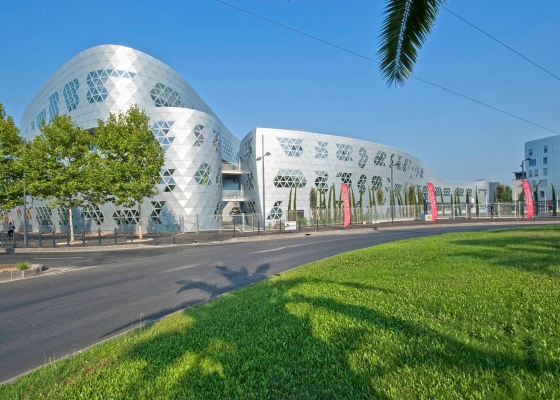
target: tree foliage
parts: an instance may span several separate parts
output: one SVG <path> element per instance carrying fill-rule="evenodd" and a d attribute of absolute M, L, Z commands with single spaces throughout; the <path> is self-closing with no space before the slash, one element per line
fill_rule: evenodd
<path fill-rule="evenodd" d="M 115 204 L 130 207 L 137 203 L 140 220 L 139 229 L 140 239 L 142 236 L 141 205 L 146 197 L 150 197 L 158 194 L 155 185 L 160 179 L 160 171 L 164 164 L 165 151 L 154 136 L 150 126 L 148 116 L 135 105 L 124 113 L 110 114 L 107 121 L 99 120 L 95 133 L 98 152 L 102 159 L 104 173 L 103 192 L 108 200 Z"/>
<path fill-rule="evenodd" d="M 497 202 L 509 202 L 513 201 L 512 196 L 512 191 L 511 187 L 504 184 L 500 184 L 495 188 L 494 193 L 495 196 L 494 201 Z"/>
<path fill-rule="evenodd" d="M 382 188 L 378 188 L 376 192 L 376 197 L 378 206 L 379 205 L 383 205 L 385 202 L 385 193 L 383 189 Z"/>
<path fill-rule="evenodd" d="M 94 144 L 94 137 L 87 131 L 78 126 L 68 115 L 61 115 L 56 117 L 47 125 L 44 121 L 40 127 L 41 133 L 30 142 L 22 156 L 22 163 L 27 174 L 27 190 L 31 196 L 47 201 L 50 207 L 61 206 L 69 210 L 69 225 L 71 234 L 73 239 L 72 208 L 88 203 L 96 204 L 102 201 L 102 194 L 99 190 L 103 181 L 98 155 L 92 151 Z"/>
<path fill-rule="evenodd" d="M 95 133 L 97 150 L 102 159 L 105 181 L 103 187 L 106 199 L 118 205 L 132 206 L 136 204 L 142 204 L 144 198 L 156 195 L 157 191 L 155 185 L 160 179 L 160 171 L 164 163 L 164 150 L 154 136 L 147 115 L 135 105 L 125 112 L 127 113 L 110 114 L 107 121 L 99 120 Z"/>
<path fill-rule="evenodd" d="M 422 47 L 437 19 L 441 7 L 445 4 L 447 0 L 387 0 L 384 12 L 384 18 L 379 38 L 380 46 L 378 53 L 380 57 L 380 68 L 388 86 L 402 86 L 411 75 L 418 56 L 418 50 Z"/>
<path fill-rule="evenodd" d="M 317 208 L 317 191 L 315 187 L 310 188 L 309 201 L 310 209 L 312 210 L 316 210 Z"/>
<path fill-rule="evenodd" d="M 8 115 L 0 102 L 0 210 L 8 210 L 13 207 L 22 203 L 23 191 L 23 170 L 20 161 L 21 155 L 25 148 L 25 144 L 19 133 L 19 131 L 14 122 L 12 117 Z"/>

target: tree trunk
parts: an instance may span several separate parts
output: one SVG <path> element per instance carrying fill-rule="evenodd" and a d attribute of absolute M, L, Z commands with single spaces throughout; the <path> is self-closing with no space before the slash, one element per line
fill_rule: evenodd
<path fill-rule="evenodd" d="M 70 233 L 70 242 L 73 243 L 74 241 L 74 231 L 73 226 L 72 207 L 68 207 L 68 221 Z"/>
<path fill-rule="evenodd" d="M 139 240 L 141 240 L 143 239 L 142 230 L 142 223 L 141 208 L 141 204 L 142 203 L 138 202 L 138 206 L 139 220 Z"/>

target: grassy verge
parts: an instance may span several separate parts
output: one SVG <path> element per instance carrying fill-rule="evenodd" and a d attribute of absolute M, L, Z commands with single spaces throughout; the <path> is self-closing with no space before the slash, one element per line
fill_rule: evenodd
<path fill-rule="evenodd" d="M 76 357 L 53 364 L 0 389 L 0 398 L 116 398 L 416 398 L 560 398 L 560 228 L 551 227 L 458 234 L 403 241 L 348 253 L 301 267 L 175 315 L 137 332 L 103 344 Z"/>

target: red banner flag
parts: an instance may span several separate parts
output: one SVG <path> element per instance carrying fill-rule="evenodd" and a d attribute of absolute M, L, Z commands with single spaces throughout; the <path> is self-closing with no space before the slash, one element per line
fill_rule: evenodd
<path fill-rule="evenodd" d="M 348 188 L 346 184 L 342 183 L 341 182 L 344 213 L 344 227 L 348 226 L 350 223 L 351 218 L 350 209 L 350 204 Z"/>
<path fill-rule="evenodd" d="M 521 182 L 524 193 L 527 212 L 526 217 L 528 219 L 532 218 L 534 214 L 534 206 L 533 197 L 529 182 L 526 180 L 522 180 Z"/>
<path fill-rule="evenodd" d="M 428 192 L 431 209 L 431 220 L 432 222 L 436 220 L 437 220 L 438 216 L 437 204 L 435 191 L 432 183 L 427 183 Z"/>

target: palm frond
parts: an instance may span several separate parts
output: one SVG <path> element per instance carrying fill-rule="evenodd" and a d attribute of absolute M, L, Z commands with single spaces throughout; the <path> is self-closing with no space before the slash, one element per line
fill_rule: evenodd
<path fill-rule="evenodd" d="M 448 0 L 387 0 L 387 4 L 383 13 L 384 19 L 380 35 L 380 47 L 378 53 L 380 57 L 380 68 L 388 86 L 402 86 L 412 73 L 420 49 L 425 41 L 437 19 L 440 7 L 445 4 Z"/>

